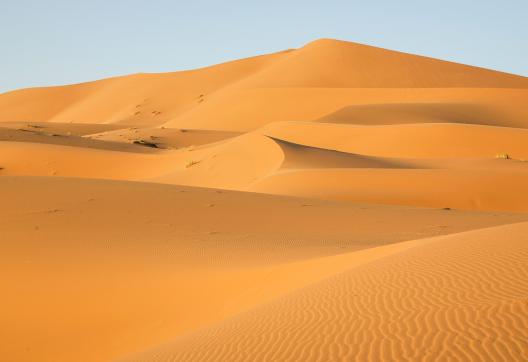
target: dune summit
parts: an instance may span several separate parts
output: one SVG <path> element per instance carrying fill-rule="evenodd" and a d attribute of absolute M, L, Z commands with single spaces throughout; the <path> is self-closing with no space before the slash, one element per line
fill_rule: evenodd
<path fill-rule="evenodd" d="M 528 360 L 528 101 L 528 78 L 520 76 L 337 40 L 320 39 L 299 48 L 189 71 L 125 76 L 72 85 L 18 90 L 0 94 L 0 252 L 1 277 L 0 360 L 14 361 L 319 361 Z"/>

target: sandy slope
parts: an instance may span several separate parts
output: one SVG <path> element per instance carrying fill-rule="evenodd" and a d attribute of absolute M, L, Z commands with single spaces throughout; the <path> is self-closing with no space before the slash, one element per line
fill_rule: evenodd
<path fill-rule="evenodd" d="M 68 86 L 20 90 L 0 95 L 0 121 L 43 121 L 89 123 L 122 123 L 154 126 L 164 124 L 174 127 L 248 131 L 271 121 L 315 119 L 355 104 L 416 103 L 462 103 L 469 107 L 486 108 L 500 115 L 499 119 L 492 118 L 493 122 L 501 122 L 517 126 L 526 120 L 527 109 L 523 106 L 528 90 L 528 80 L 524 77 L 351 43 L 323 39 L 296 50 L 246 59 L 192 71 L 161 74 L 139 74 Z"/>
<path fill-rule="evenodd" d="M 375 156 L 410 158 L 492 158 L 502 153 L 506 153 L 515 159 L 528 159 L 528 130 L 515 128 L 444 123 L 386 125 L 370 126 L 304 122 L 287 122 L 283 123 L 273 123 L 264 128 L 262 132 L 269 136 L 283 140 L 323 148 L 334 149 L 340 151 Z"/>
<path fill-rule="evenodd" d="M 466 209 L 528 211 L 524 189 L 528 168 L 528 110 L 525 106 L 528 96 L 528 80 L 524 77 L 346 42 L 322 39 L 298 49 L 231 62 L 192 71 L 158 74 L 139 74 L 68 86 L 21 90 L 0 95 L 0 141 L 0 168 L 1 175 L 49 175 L 148 181 L 319 198 L 432 207 L 452 207 Z"/>
<path fill-rule="evenodd" d="M 497 214 L 360 205 L 201 189 L 143 183 L 119 182 L 61 178 L 1 177 L 0 191 L 3 202 L 0 210 L 2 289 L 2 358 L 10 360 L 68 361 L 72 360 L 101 361 L 132 353 L 169 340 L 183 333 L 225 318 L 362 263 L 421 244 L 421 238 L 525 220 L 525 215 Z M 401 240 L 414 240 L 406 244 L 392 244 Z"/>
<path fill-rule="evenodd" d="M 388 360 L 455 359 L 526 360 L 526 234 L 528 216 L 528 79 L 524 77 L 356 44 L 324 39 L 296 49 L 183 72 L 132 75 L 73 85 L 19 90 L 0 94 L 0 234 L 0 361 L 102 361 L 124 358 L 147 360 Z"/>
<path fill-rule="evenodd" d="M 1 121 L 44 121 L 86 123 L 115 123 L 158 125 L 164 123 L 168 119 L 201 103 L 209 93 L 213 93 L 258 71 L 270 62 L 288 53 L 287 52 L 251 58 L 193 71 L 179 72 L 163 74 L 138 74 L 61 87 L 47 87 L 19 90 L 3 94 L 0 98 Z"/>
<path fill-rule="evenodd" d="M 134 128 L 86 135 L 68 135 L 68 125 L 62 125 L 52 133 L 46 125 L 36 130 L 32 128 L 0 128 L 0 166 L 2 175 L 65 176 L 146 181 L 338 200 L 395 204 L 439 208 L 446 207 L 477 210 L 528 211 L 528 200 L 524 188 L 528 180 L 528 132 L 523 129 L 476 125 L 438 124 L 418 124 L 366 126 L 304 122 L 278 122 L 254 132 L 238 135 L 209 131 L 188 131 L 161 129 L 154 138 L 146 138 L 147 128 L 138 134 Z M 161 148 L 154 148 L 133 144 L 137 139 L 152 142 Z M 130 132 L 125 140 L 108 137 L 112 133 Z M 496 158 L 506 153 L 510 159 Z"/>
<path fill-rule="evenodd" d="M 322 87 L 345 88 L 427 88 L 463 87 L 498 88 L 528 88 L 528 83 L 525 78 L 514 75 L 409 54 L 358 44 L 330 39 L 319 39 L 277 60 L 252 77 L 245 79 L 245 82 L 260 87 Z"/>
<path fill-rule="evenodd" d="M 307 287 L 252 310 L 133 358 L 138 361 L 174 361 L 178 360 L 237 361 L 299 360 L 328 361 L 359 360 L 371 361 L 390 360 L 396 361 L 437 360 L 493 361 L 501 360 L 519 361 L 528 359 L 528 236 L 528 223 L 517 224 L 423 240 L 419 245 L 370 261 Z"/>

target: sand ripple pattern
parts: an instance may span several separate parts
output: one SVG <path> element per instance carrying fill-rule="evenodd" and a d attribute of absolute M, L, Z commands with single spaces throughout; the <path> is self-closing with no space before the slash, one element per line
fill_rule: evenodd
<path fill-rule="evenodd" d="M 175 361 L 383 361 L 528 361 L 528 222 L 433 238 L 415 248 L 350 270 L 290 294 L 275 301 L 206 329 L 179 339 L 158 349 L 136 356 L 136 360 Z"/>

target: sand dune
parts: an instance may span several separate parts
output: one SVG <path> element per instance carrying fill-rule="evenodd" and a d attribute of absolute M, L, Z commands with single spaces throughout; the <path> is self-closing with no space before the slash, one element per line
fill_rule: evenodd
<path fill-rule="evenodd" d="M 528 78 L 349 42 L 321 39 L 300 48 L 182 72 L 130 75 L 73 85 L 17 90 L 0 95 L 0 326 L 0 361 L 85 361 L 138 360 L 144 361 L 253 360 L 528 360 L 526 237 L 528 230 Z"/>
<path fill-rule="evenodd" d="M 140 183 L 60 178 L 2 177 L 0 191 L 3 202 L 0 212 L 2 277 L 2 338 L 5 342 L 2 352 L 6 360 L 93 361 L 106 360 L 154 346 L 183 333 L 222 319 L 344 270 L 350 266 L 421 243 L 421 238 L 525 220 L 527 215 L 482 213 L 348 204 L 222 191 Z M 379 252 L 369 248 L 390 245 L 389 250 Z M 408 246 L 393 243 L 412 239 Z"/>
<path fill-rule="evenodd" d="M 166 171 L 169 160 L 165 157 L 156 155 L 150 152 L 145 152 L 143 147 L 135 147 L 139 152 L 128 152 L 103 150 L 90 147 L 85 147 L 44 144 L 36 142 L 32 143 L 20 142 L 0 142 L 0 162 L 3 168 L 2 175 L 60 176 L 115 179 L 142 179 L 147 174 L 162 174 Z"/>
<path fill-rule="evenodd" d="M 512 171 L 455 170 L 435 169 L 352 169 L 317 170 L 299 170 L 274 174 L 249 187 L 248 190 L 267 193 L 289 195 L 301 197 L 313 197 L 331 200 L 346 200 L 355 202 L 406 205 L 441 208 L 445 207 L 469 210 L 485 210 L 528 212 L 528 197 L 524 191 L 528 178 L 528 173 Z"/>
<path fill-rule="evenodd" d="M 245 81 L 260 87 L 336 87 L 359 88 L 440 88 L 444 87 L 528 88 L 528 81 L 524 78 L 509 74 L 394 51 L 358 44 L 330 39 L 320 39 L 310 43 L 280 59 Z"/>
<path fill-rule="evenodd" d="M 76 85 L 22 90 L 6 93 L 0 96 L 0 121 L 44 121 L 86 123 L 119 123 L 156 126 L 163 124 L 180 128 L 215 129 L 246 131 L 265 124 L 271 120 L 280 121 L 318 118 L 353 104 L 411 102 L 471 103 L 478 107 L 482 104 L 503 113 L 502 117 L 512 125 L 523 120 L 528 111 L 522 106 L 528 93 L 528 80 L 524 77 L 351 43 L 323 39 L 311 43 L 300 49 L 246 59 L 192 71 L 158 74 L 138 74 Z"/>
<path fill-rule="evenodd" d="M 367 360 L 470 360 L 474 361 L 525 360 L 528 356 L 528 311 L 526 302 L 528 294 L 528 277 L 527 223 L 424 240 L 420 245 L 364 264 L 283 297 L 273 302 L 239 315 L 152 351 L 131 359 L 139 361 L 208 360 L 312 360 L 316 361 Z"/>
<path fill-rule="evenodd" d="M 281 165 L 281 169 L 310 169 L 333 168 L 400 168 L 413 167 L 403 163 L 399 164 L 397 160 L 386 159 L 325 149 L 321 148 L 311 147 L 283 141 L 279 140 L 275 140 L 282 149 L 284 159 Z"/>
<path fill-rule="evenodd" d="M 265 125 L 271 121 L 285 121 L 316 120 L 347 107 L 354 105 L 373 105 L 391 103 L 469 103 L 479 107 L 484 107 L 501 116 L 493 119 L 493 125 L 523 128 L 527 127 L 526 118 L 528 111 L 524 106 L 528 93 L 527 89 L 467 88 L 314 88 L 309 87 L 287 88 L 271 88 L 227 89 L 185 113 L 167 122 L 166 127 L 224 130 L 231 131 L 249 131 Z M 483 121 L 473 117 L 472 123 L 485 123 L 491 116 L 486 116 Z"/>
<path fill-rule="evenodd" d="M 505 211 L 528 211 L 524 186 L 528 180 L 528 153 L 526 131 L 522 129 L 446 124 L 371 126 L 359 126 L 295 122 L 297 123 L 275 123 L 262 130 L 241 135 L 192 131 L 180 133 L 177 129 L 174 134 L 158 138 L 135 137 L 125 141 L 112 141 L 89 137 L 65 136 L 54 137 L 49 135 L 16 130 L 3 133 L 8 141 L 0 143 L 0 161 L 3 175 L 20 176 L 62 176 L 144 181 L 248 191 L 316 198 L 440 208 L 447 207 L 472 210 Z M 146 139 L 161 148 L 155 148 L 134 144 L 139 139 Z M 188 139 L 199 142 L 216 141 L 196 146 L 183 146 Z M 71 162 L 73 153 L 77 162 Z M 510 159 L 501 159 L 505 154 Z M 503 191 L 507 184 L 508 192 Z"/>
<path fill-rule="evenodd" d="M 237 136 L 240 133 L 234 132 L 229 132 L 209 130 L 195 130 L 164 128 L 143 128 L 132 127 L 124 128 L 86 135 L 91 139 L 113 142 L 129 143 L 136 141 L 144 141 L 155 144 L 158 148 L 169 149 L 176 149 L 203 145 L 220 141 Z"/>
<path fill-rule="evenodd" d="M 491 107 L 486 104 L 437 102 L 439 103 L 408 103 L 405 102 L 401 103 L 371 104 L 362 104 L 345 107 L 322 117 L 316 121 L 328 123 L 339 123 L 369 125 L 403 124 L 410 123 L 449 123 L 476 124 L 496 126 L 510 125 L 516 121 L 504 110 L 498 107 Z M 522 118 L 517 121 L 522 123 Z M 526 125 L 523 121 L 522 126 Z"/>
<path fill-rule="evenodd" d="M 315 147 L 333 149 L 340 151 L 382 157 L 425 158 L 494 158 L 498 155 L 506 153 L 515 159 L 528 159 L 528 130 L 513 128 L 440 123 L 428 124 L 412 124 L 377 126 L 365 126 L 304 122 L 272 123 L 263 130 L 264 134 L 283 140 Z"/>
<path fill-rule="evenodd" d="M 163 74 L 138 74 L 67 86 L 26 89 L 5 93 L 0 98 L 0 121 L 42 121 L 88 123 L 111 123 L 140 124 L 153 126 L 161 124 L 169 118 L 197 105 L 206 100 L 209 93 L 213 93 L 256 72 L 270 62 L 288 53 L 284 52 L 276 54 L 240 60 L 198 70 Z"/>

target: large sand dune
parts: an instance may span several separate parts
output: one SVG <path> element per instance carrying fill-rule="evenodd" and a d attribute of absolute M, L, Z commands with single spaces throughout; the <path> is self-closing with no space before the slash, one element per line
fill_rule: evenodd
<path fill-rule="evenodd" d="M 119 359 L 147 361 L 426 360 L 528 360 L 528 239 L 528 78 L 344 41 L 322 39 L 295 49 L 184 72 L 132 75 L 73 85 L 18 90 L 0 95 L 0 316 L 0 361 L 106 361 Z"/>

